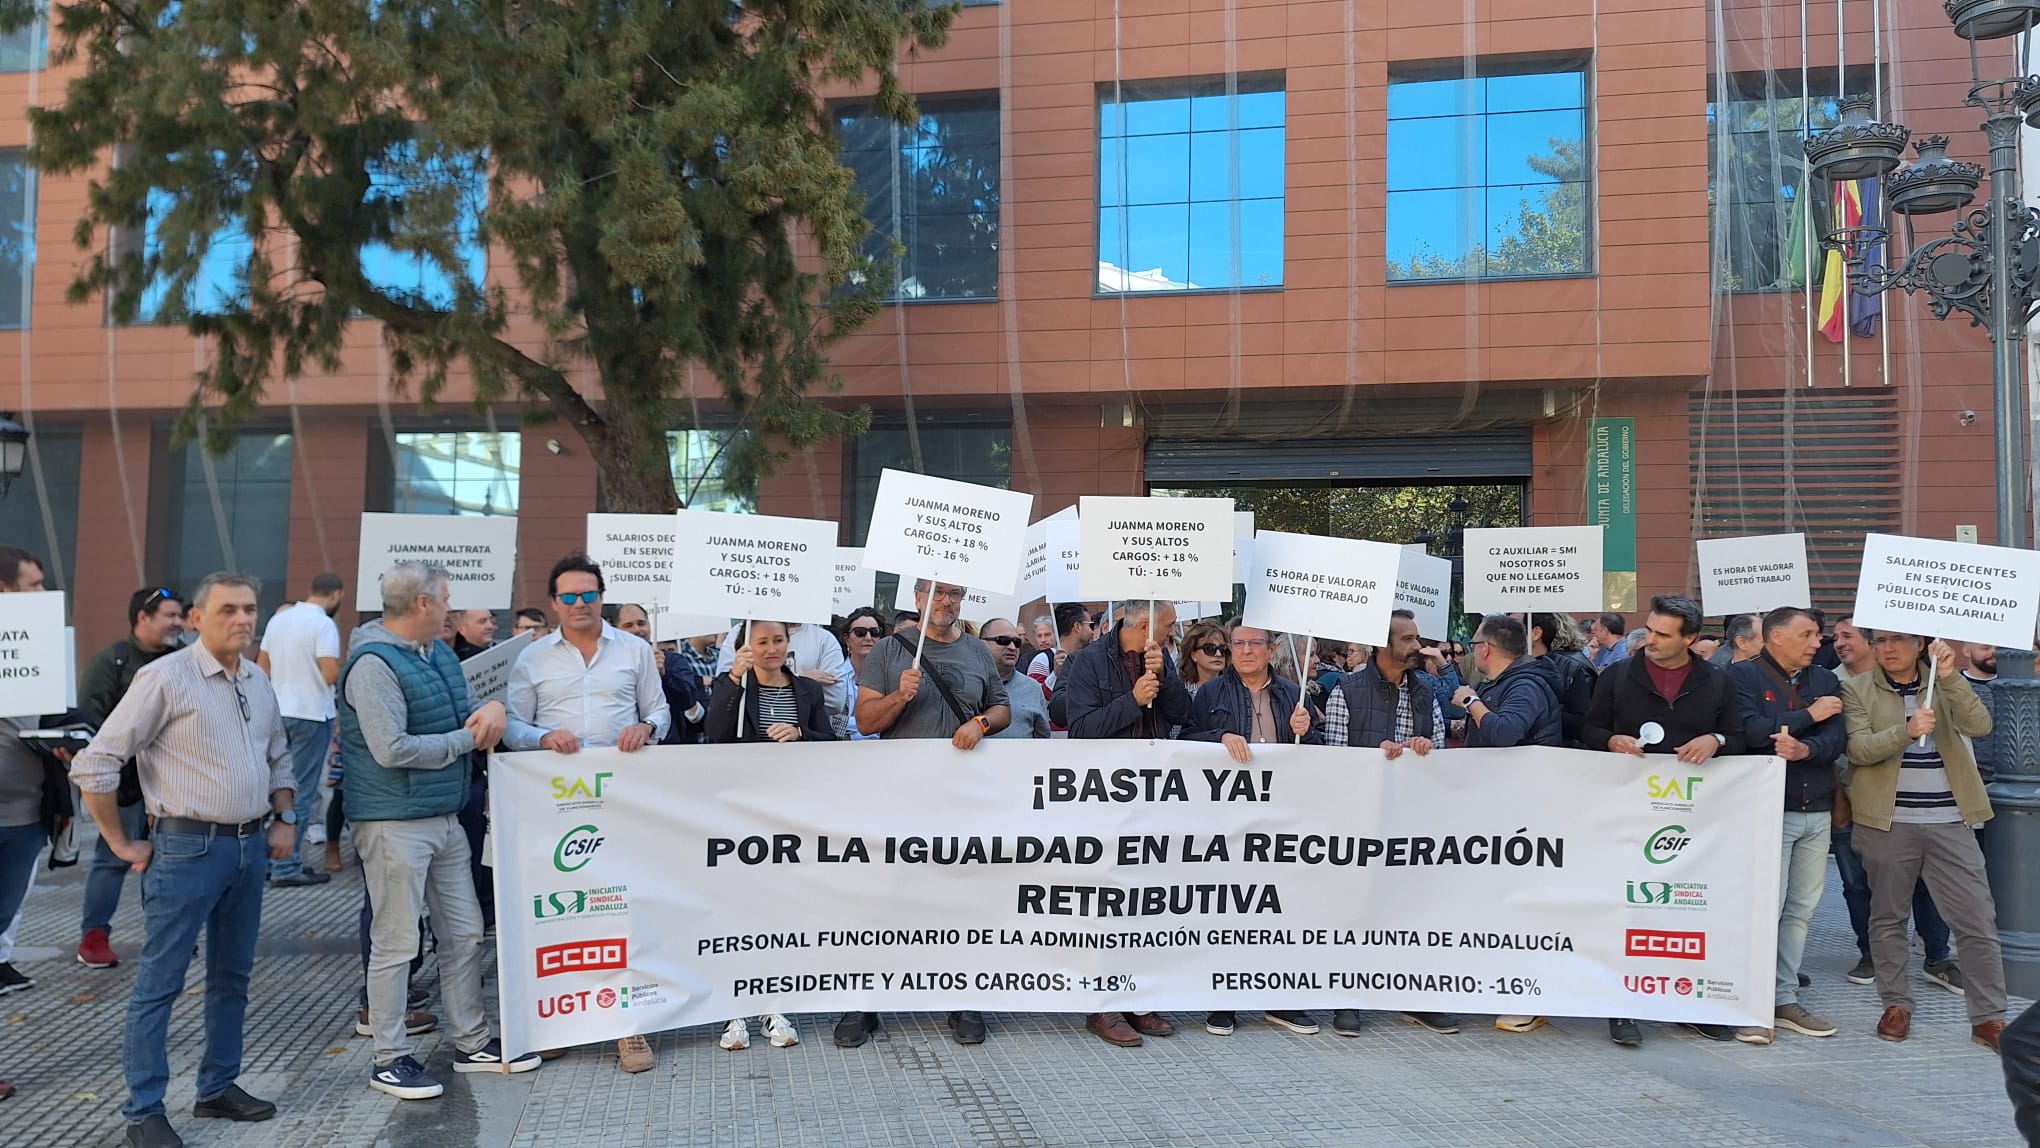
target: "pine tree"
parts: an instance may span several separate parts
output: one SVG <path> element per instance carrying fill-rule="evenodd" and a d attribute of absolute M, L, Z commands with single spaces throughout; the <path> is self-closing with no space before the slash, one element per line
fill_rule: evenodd
<path fill-rule="evenodd" d="M 812 396 L 841 386 L 826 358 L 829 345 L 873 316 L 892 275 L 868 250 L 862 197 L 839 157 L 820 87 L 875 81 L 874 107 L 906 123 L 914 110 L 892 67 L 899 46 L 939 46 L 955 10 L 920 0 L 478 0 L 79 0 L 56 7 L 51 59 L 85 64 L 56 105 L 32 110 L 32 164 L 46 174 L 90 173 L 89 206 L 74 235 L 87 254 L 71 298 L 107 297 L 112 320 L 180 323 L 213 348 L 179 426 L 219 449 L 279 379 L 338 368 L 350 324 L 379 321 L 396 379 L 429 403 L 457 368 L 472 375 L 479 403 L 518 399 L 573 426 L 597 463 L 607 507 L 657 513 L 676 506 L 665 431 L 686 424 L 693 379 L 739 414 L 721 464 L 732 486 L 749 489 L 792 451 L 866 426 L 868 411 L 833 411 Z M 0 0 L 0 29 L 24 22 L 36 0 Z"/>

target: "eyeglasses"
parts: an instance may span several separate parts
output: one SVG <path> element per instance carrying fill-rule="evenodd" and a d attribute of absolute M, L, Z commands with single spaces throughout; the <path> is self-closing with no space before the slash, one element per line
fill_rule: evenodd
<path fill-rule="evenodd" d="M 575 593 L 563 593 L 556 596 L 562 604 L 569 605 L 580 603 L 594 603 L 600 599 L 602 593 L 600 590 Z"/>
<path fill-rule="evenodd" d="M 1471 644 L 1472 648 L 1476 649 L 1491 645 L 1491 642 L 1487 640 L 1475 639 Z"/>
<path fill-rule="evenodd" d="M 1005 647 L 1019 647 L 1022 643 L 1022 639 L 1016 636 L 987 637 L 983 640 Z"/>
<path fill-rule="evenodd" d="M 1231 648 L 1237 650 L 1245 650 L 1250 651 L 1266 649 L 1270 644 L 1268 639 L 1236 639 L 1231 640 Z"/>
<path fill-rule="evenodd" d="M 929 590 L 930 598 L 961 602 L 965 596 L 965 589 L 953 587 L 937 587 Z"/>
<path fill-rule="evenodd" d="M 170 599 L 175 597 L 174 591 L 167 588 L 155 588 L 144 601 L 141 608 L 148 611 L 156 602 Z"/>
<path fill-rule="evenodd" d="M 252 717 L 248 699 L 239 685 L 235 683 L 234 690 L 244 723 L 252 722 Z"/>
<path fill-rule="evenodd" d="M 885 638 L 885 631 L 883 627 L 875 626 L 851 626 L 849 635 L 854 638 Z"/>
<path fill-rule="evenodd" d="M 1229 654 L 1229 647 L 1220 644 L 1207 642 L 1194 647 L 1196 651 L 1208 656 L 1225 656 Z"/>

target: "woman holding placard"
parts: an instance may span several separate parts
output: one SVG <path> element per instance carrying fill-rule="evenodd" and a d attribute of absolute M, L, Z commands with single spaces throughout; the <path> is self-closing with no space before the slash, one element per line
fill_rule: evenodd
<path fill-rule="evenodd" d="M 740 643 L 729 671 L 716 679 L 704 722 L 709 743 L 824 741 L 836 740 L 827 712 L 821 686 L 814 681 L 791 673 L 788 664 L 788 627 L 781 621 L 751 621 L 738 630 Z M 769 1012 L 760 1018 L 769 1042 L 777 1048 L 798 1044 L 798 1033 L 788 1017 Z M 748 1020 L 739 1018 L 729 1021 L 719 1041 L 722 1048 L 734 1051 L 749 1047 Z M 738 735 L 740 711 L 744 715 L 743 734 Z"/>

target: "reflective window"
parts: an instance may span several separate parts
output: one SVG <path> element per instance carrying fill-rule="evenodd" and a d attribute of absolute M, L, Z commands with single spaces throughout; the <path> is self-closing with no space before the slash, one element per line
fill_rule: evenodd
<path fill-rule="evenodd" d="M 35 256 L 34 239 L 36 178 L 26 161 L 24 149 L 0 150 L 0 329 L 26 327 L 29 323 L 28 303 Z"/>
<path fill-rule="evenodd" d="M 198 440 L 183 446 L 181 481 L 169 509 L 171 585 L 188 594 L 206 574 L 230 569 L 255 575 L 263 583 L 260 597 L 263 618 L 289 597 L 286 582 L 291 503 L 292 437 L 285 433 L 247 432 L 237 435 L 226 453 L 220 458 L 208 458 Z"/>
<path fill-rule="evenodd" d="M 474 516 L 515 515 L 518 510 L 520 461 L 522 436 L 518 431 L 479 431 L 398 432 L 395 436 L 394 478 L 391 506 L 395 513 Z"/>
<path fill-rule="evenodd" d="M 920 452 L 918 464 L 908 426 L 875 426 L 850 444 L 853 461 L 851 487 L 844 511 L 850 526 L 850 545 L 863 546 L 883 469 L 909 471 L 1000 488 L 1011 487 L 1011 424 L 974 425 L 922 425 L 917 430 Z"/>
<path fill-rule="evenodd" d="M 453 264 L 473 284 L 480 287 L 486 275 L 486 251 L 479 238 L 479 220 L 487 195 L 487 162 L 475 156 L 418 158 L 415 143 L 402 143 L 368 166 L 370 185 L 366 198 L 369 203 L 387 205 L 396 217 L 397 242 L 369 242 L 361 248 L 362 272 L 371 285 L 397 300 L 450 310 L 455 298 L 454 282 L 445 265 L 404 242 L 402 237 L 437 234 L 452 226 L 457 237 Z"/>
<path fill-rule="evenodd" d="M 855 171 L 858 188 L 867 196 L 865 212 L 873 227 L 865 242 L 865 255 L 884 260 L 896 239 L 902 249 L 892 270 L 896 285 L 889 297 L 900 300 L 992 298 L 996 295 L 999 210 L 999 108 L 996 95 L 951 97 L 917 96 L 918 121 L 904 126 L 861 105 L 839 109 L 835 120 L 844 165 Z"/>
<path fill-rule="evenodd" d="M 724 448 L 730 434 L 724 431 L 692 429 L 667 432 L 669 459 L 677 496 L 682 506 L 698 510 L 732 513 L 756 513 L 756 498 L 731 489 L 727 477 L 727 456 Z"/>
<path fill-rule="evenodd" d="M 1814 232 L 1809 239 L 1799 196 L 1805 175 L 1803 149 L 1807 119 L 1816 134 L 1838 123 L 1837 79 L 1832 69 L 1810 74 L 1812 99 L 1802 98 L 1797 72 L 1732 76 L 1727 84 L 1727 102 L 1709 104 L 1709 197 L 1717 289 L 1729 291 L 1795 290 L 1806 285 L 1805 263 L 1810 246 L 1813 282 L 1819 284 L 1824 261 L 1820 238 L 1831 198 L 1824 182 L 1816 180 L 1813 216 Z M 1848 91 L 1869 90 L 1874 78 L 1867 71 L 1848 76 Z M 1866 189 L 1865 208 L 1873 211 L 1874 189 Z M 1719 85 L 1710 85 L 1710 93 L 1721 95 Z"/>
<path fill-rule="evenodd" d="M 1097 291 L 1102 294 L 1281 286 L 1283 279 L 1286 96 L 1281 76 L 1240 76 L 1229 91 L 1224 79 L 1101 87 L 1099 111 L 1099 242 Z"/>
<path fill-rule="evenodd" d="M 34 71 L 43 67 L 47 49 L 47 3 L 38 3 L 37 17 L 31 24 L 0 35 L 0 73 Z"/>
<path fill-rule="evenodd" d="M 1583 70 L 1391 79 L 1387 94 L 1386 269 L 1388 281 L 1582 275 L 1591 274 L 1591 166 L 1586 133 L 1587 76 Z"/>
<path fill-rule="evenodd" d="M 176 322 L 191 314 L 217 314 L 246 309 L 248 295 L 247 274 L 254 247 L 244 227 L 237 221 L 200 237 L 179 214 L 178 197 L 165 190 L 151 189 L 147 201 L 147 218 L 143 236 L 145 260 L 156 255 L 165 241 L 184 244 L 187 251 L 198 252 L 203 245 L 196 271 L 180 296 L 172 298 L 172 282 L 167 272 L 156 277 L 142 293 L 136 317 L 141 322 Z M 186 210 L 198 210 L 187 203 Z"/>
<path fill-rule="evenodd" d="M 50 589 L 69 589 L 76 580 L 76 547 L 79 513 L 82 438 L 75 429 L 52 429 L 38 422 L 29 441 L 29 463 L 0 500 L 0 540 L 30 550 L 45 559 L 45 575 Z M 125 518 L 118 508 L 109 508 L 112 516 L 99 521 L 102 529 L 113 530 L 125 539 Z"/>

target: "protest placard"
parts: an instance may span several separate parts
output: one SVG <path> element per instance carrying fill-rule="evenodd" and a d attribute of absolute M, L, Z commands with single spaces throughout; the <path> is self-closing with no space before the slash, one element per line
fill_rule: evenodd
<path fill-rule="evenodd" d="M 1252 576 L 1246 585 L 1243 622 L 1257 628 L 1380 645 L 1386 638 L 1402 554 L 1400 548 L 1386 543 L 1259 530 L 1254 539 Z"/>
<path fill-rule="evenodd" d="M 1174 605 L 1178 622 L 1183 623 L 1217 617 L 1222 613 L 1225 604 L 1217 601 L 1176 601 Z"/>
<path fill-rule="evenodd" d="M 476 704 L 504 700 L 510 676 L 517 659 L 534 638 L 528 631 L 478 652 L 460 663 Z M 665 521 L 663 516 L 653 516 Z"/>
<path fill-rule="evenodd" d="M 1015 595 L 994 594 L 972 587 L 965 587 L 965 599 L 959 608 L 961 621 L 981 624 L 994 618 L 1004 618 L 1018 622 L 1015 615 L 1024 601 Z M 900 578 L 894 597 L 894 609 L 921 612 L 914 594 L 915 579 Z"/>
<path fill-rule="evenodd" d="M 1598 526 L 1561 527 L 1469 528 L 1464 531 L 1464 574 L 1463 597 L 1466 610 L 1476 612 L 1601 611 L 1606 598 L 1602 564 L 1604 527 Z"/>
<path fill-rule="evenodd" d="M 750 514 L 734 514 L 680 509 L 676 514 L 674 570 L 669 599 L 676 614 L 830 624 L 833 612 L 837 524 L 825 521 Z"/>
<path fill-rule="evenodd" d="M 33 718 L 67 711 L 66 700 L 76 688 L 65 684 L 76 676 L 66 670 L 73 656 L 68 653 L 64 612 L 64 594 L 56 590 L 0 594 L 0 715 Z"/>
<path fill-rule="evenodd" d="M 1022 604 L 1042 598 L 1052 603 L 1057 600 L 1049 593 L 1048 572 L 1050 561 L 1050 545 L 1049 534 L 1052 523 L 1076 521 L 1077 509 L 1071 506 L 1032 524 L 1027 529 L 1023 563 L 1016 596 Z"/>
<path fill-rule="evenodd" d="M 1442 640 L 1450 637 L 1450 600 L 1452 565 L 1448 559 L 1432 557 L 1421 545 L 1411 544 L 1401 548 L 1394 607 L 1414 613 L 1419 635 L 1427 639 Z"/>
<path fill-rule="evenodd" d="M 2040 551 L 1871 533 L 1866 535 L 1855 605 L 1855 623 L 1860 627 L 2017 648 L 2029 648 L 2035 639 L 2036 613 L 2040 613 Z"/>
<path fill-rule="evenodd" d="M 928 577 L 948 584 L 1006 594 L 1015 592 L 1024 558 L 1031 494 L 888 469 L 882 472 L 865 545 L 865 565 L 907 578 Z"/>
<path fill-rule="evenodd" d="M 1234 532 L 1232 581 L 1236 584 L 1244 584 L 1249 578 L 1252 564 L 1251 549 L 1255 528 L 1254 512 L 1249 511 L 1234 511 Z"/>
<path fill-rule="evenodd" d="M 449 572 L 449 606 L 454 609 L 512 609 L 518 521 L 516 517 L 370 513 L 362 514 L 356 581 L 357 610 L 382 611 L 380 580 L 398 561 L 413 560 L 439 565 Z"/>
<path fill-rule="evenodd" d="M 585 553 L 602 569 L 605 586 L 604 601 L 615 604 L 636 604 L 648 611 L 655 641 L 677 640 L 689 636 L 687 621 L 671 609 L 670 588 L 675 521 L 670 514 L 610 514 L 588 514 Z"/>
<path fill-rule="evenodd" d="M 875 605 L 875 571 L 864 566 L 864 548 L 837 547 L 833 568 L 832 594 L 834 614 L 846 617 L 855 610 Z"/>
<path fill-rule="evenodd" d="M 1079 532 L 1083 557 L 1079 573 L 1079 588 L 1085 600 L 1220 600 L 1231 598 L 1234 536 L 1233 501 L 1229 498 L 1190 498 L 1087 496 L 1080 500 Z"/>
<path fill-rule="evenodd" d="M 1078 518 L 1054 518 L 1047 521 L 1046 539 L 1048 544 L 1045 575 L 1045 597 L 1052 602 L 1080 602 L 1085 600 L 1080 587 L 1081 553 L 1081 538 Z"/>
<path fill-rule="evenodd" d="M 1701 599 L 1704 613 L 1726 617 L 1747 612 L 1764 612 L 1780 606 L 1806 607 L 1811 604 L 1804 533 L 1698 539 L 1695 543 Z"/>

